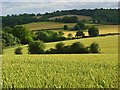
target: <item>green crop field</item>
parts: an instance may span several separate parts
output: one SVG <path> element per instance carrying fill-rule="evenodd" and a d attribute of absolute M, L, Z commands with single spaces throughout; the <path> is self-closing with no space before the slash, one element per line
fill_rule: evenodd
<path fill-rule="evenodd" d="M 92 42 L 96 42 L 99 43 L 101 50 L 101 54 L 58 54 L 34 55 L 28 55 L 27 52 L 27 45 L 23 46 L 22 45 L 24 54 L 22 55 L 14 55 L 14 51 L 15 47 L 11 48 L 5 49 L 3 56 L 3 63 L 2 67 L 3 71 L 2 70 L 3 82 L 3 87 L 6 88 L 14 87 L 17 88 L 26 88 L 24 87 L 31 88 L 93 88 L 117 88 L 118 86 L 118 53 L 118 36 L 108 36 L 104 37 L 100 37 L 83 39 L 82 39 L 63 41 L 67 45 L 71 44 L 76 41 L 80 41 L 81 42 L 87 46 L 88 45 Z M 54 47 L 57 42 L 53 42 L 55 43 L 46 43 L 47 50 L 48 48 Z"/>

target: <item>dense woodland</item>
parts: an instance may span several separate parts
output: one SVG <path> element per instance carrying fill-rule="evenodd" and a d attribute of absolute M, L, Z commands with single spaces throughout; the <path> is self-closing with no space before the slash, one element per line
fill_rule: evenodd
<path fill-rule="evenodd" d="M 57 16 L 66 15 L 81 15 L 88 16 L 92 17 L 92 20 L 94 24 L 96 20 L 98 22 L 96 23 L 111 24 L 118 24 L 118 19 L 119 21 L 118 14 L 118 9 L 106 9 L 100 8 L 102 9 L 85 9 L 79 10 L 75 9 L 73 10 L 69 10 L 55 11 L 51 13 L 46 12 L 45 14 L 39 14 L 41 13 L 35 14 L 25 14 L 27 13 L 16 15 L 17 14 L 13 15 L 15 14 L 4 16 L 3 15 L 2 22 L 2 27 L 4 27 L 8 26 L 12 27 L 16 25 L 24 24 L 33 22 L 44 21 L 51 21 L 49 20 L 48 19 L 48 18 Z M 78 20 L 74 18 L 76 17 L 71 17 L 74 19 L 71 20 L 70 18 L 70 21 L 77 22 Z M 54 21 L 65 22 L 70 22 L 68 21 L 67 21 L 63 19 L 64 20 L 56 20 Z M 41 18 L 36 18 L 37 16 Z"/>

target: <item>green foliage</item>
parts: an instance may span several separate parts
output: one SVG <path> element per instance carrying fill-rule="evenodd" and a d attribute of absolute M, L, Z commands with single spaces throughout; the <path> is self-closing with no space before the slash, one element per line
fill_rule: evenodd
<path fill-rule="evenodd" d="M 68 30 L 68 25 L 64 25 L 64 30 Z"/>
<path fill-rule="evenodd" d="M 52 48 L 46 51 L 47 54 L 77 54 L 90 53 L 99 53 L 98 49 L 99 51 L 99 47 L 98 46 L 100 45 L 92 43 L 90 46 L 85 47 L 82 43 L 78 42 L 75 42 L 71 45 L 65 46 L 65 43 L 61 42 L 59 44 L 58 42 L 55 46 L 55 49 Z"/>
<path fill-rule="evenodd" d="M 15 37 L 19 38 L 19 39 L 21 42 L 21 44 L 27 44 L 32 41 L 33 41 L 32 35 L 31 32 L 24 27 L 22 26 L 15 26 L 12 31 L 12 33 Z"/>
<path fill-rule="evenodd" d="M 80 29 L 85 29 L 85 24 L 81 22 L 78 22 L 77 25 L 79 25 Z"/>
<path fill-rule="evenodd" d="M 71 17 L 65 16 L 62 18 L 56 18 L 55 21 L 58 22 L 71 23 L 77 23 L 78 21 L 78 17 L 74 16 L 69 16 Z"/>
<path fill-rule="evenodd" d="M 98 44 L 94 42 L 92 44 L 91 42 L 90 48 L 90 52 L 93 53 L 99 53 L 100 51 L 100 49 L 99 44 Z"/>
<path fill-rule="evenodd" d="M 58 31 L 59 35 L 62 36 L 64 35 L 64 32 L 62 31 Z"/>
<path fill-rule="evenodd" d="M 94 37 L 99 36 L 99 31 L 97 27 L 92 26 L 92 28 L 91 26 L 88 30 L 89 36 L 90 36 Z"/>
<path fill-rule="evenodd" d="M 19 39 L 12 35 L 12 34 L 4 32 L 2 32 L 2 40 L 3 46 L 8 46 L 18 44 L 20 43 Z"/>
<path fill-rule="evenodd" d="M 17 48 L 16 48 L 14 53 L 17 54 L 22 54 L 22 49 L 23 48 L 19 47 Z"/>
<path fill-rule="evenodd" d="M 68 39 L 72 39 L 73 36 L 72 33 L 70 33 L 66 36 L 68 36 Z"/>
<path fill-rule="evenodd" d="M 78 32 L 77 30 L 75 37 L 79 37 L 80 36 L 84 37 L 86 35 L 82 32 L 84 31 L 79 30 Z"/>
<path fill-rule="evenodd" d="M 47 31 L 40 31 L 36 33 L 37 39 L 40 40 L 44 41 L 45 42 L 51 42 L 56 41 L 65 40 L 65 39 L 64 35 L 63 37 L 64 33 L 60 31 L 59 32 Z"/>
<path fill-rule="evenodd" d="M 74 27 L 74 30 L 80 30 L 80 26 L 76 24 Z"/>
<path fill-rule="evenodd" d="M 3 31 L 7 33 L 12 33 L 12 28 L 8 27 L 4 27 L 6 28 L 3 28 L 2 32 Z"/>
<path fill-rule="evenodd" d="M 30 54 L 44 54 L 45 52 L 45 44 L 41 41 L 32 41 L 34 42 L 30 42 L 28 46 L 28 50 Z"/>
<path fill-rule="evenodd" d="M 81 43 L 80 42 L 76 42 L 72 44 L 71 47 L 71 52 L 74 53 L 86 53 L 86 51 L 87 51 L 85 46 Z"/>
<path fill-rule="evenodd" d="M 64 48 L 65 44 L 66 43 L 61 42 L 59 44 L 58 42 L 55 46 L 57 53 L 63 53 Z"/>

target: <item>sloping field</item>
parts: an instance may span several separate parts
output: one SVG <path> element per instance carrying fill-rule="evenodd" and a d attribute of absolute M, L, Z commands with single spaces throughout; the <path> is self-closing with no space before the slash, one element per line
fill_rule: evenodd
<path fill-rule="evenodd" d="M 83 39 L 82 39 L 63 41 L 67 45 L 71 44 L 76 41 L 79 41 L 86 45 L 88 45 L 92 42 L 94 41 L 98 43 L 99 43 L 101 50 L 102 54 L 58 54 L 32 55 L 28 55 L 27 52 L 27 46 L 23 46 L 22 45 L 24 54 L 22 55 L 14 55 L 14 49 L 16 48 L 10 48 L 5 50 L 4 53 L 2 60 L 3 65 L 2 66 L 2 71 L 3 87 L 6 88 L 56 88 L 117 88 L 118 86 L 118 56 L 117 52 L 118 48 L 118 36 L 108 36 L 104 37 L 100 37 Z M 47 49 L 53 47 L 54 47 L 57 42 L 53 42 L 55 43 L 46 43 L 46 45 Z"/>
<path fill-rule="evenodd" d="M 100 45 L 101 51 L 103 53 L 108 53 L 106 54 L 113 53 L 118 53 L 118 36 L 117 35 L 115 36 L 111 36 L 101 37 L 87 38 L 72 40 L 62 41 L 67 45 L 69 45 L 75 42 L 79 42 L 78 41 L 83 43 L 83 44 L 87 46 L 91 44 L 89 43 L 96 42 Z M 13 48 L 5 49 L 4 54 L 7 55 L 14 55 L 14 51 L 15 47 Z M 46 49 L 53 48 L 54 48 L 56 43 L 59 43 L 57 42 L 53 42 L 49 43 L 46 43 Z M 26 54 L 27 54 L 27 45 L 23 45 L 22 48 L 23 46 L 23 53 Z"/>
<path fill-rule="evenodd" d="M 91 20 L 92 18 L 88 16 L 78 15 L 61 15 L 63 16 L 58 16 L 50 18 L 48 19 L 50 20 L 54 20 L 56 18 L 62 18 L 66 16 L 71 17 L 71 16 L 75 16 L 79 18 L 77 19 L 80 20 L 80 21 L 84 19 L 85 20 Z"/>
<path fill-rule="evenodd" d="M 65 23 L 51 22 L 36 22 L 34 23 L 33 23 L 26 24 L 22 25 L 29 29 L 32 30 L 44 29 L 57 28 L 63 28 L 64 25 L 69 25 L 67 26 L 72 27 L 76 24 L 74 23 Z"/>

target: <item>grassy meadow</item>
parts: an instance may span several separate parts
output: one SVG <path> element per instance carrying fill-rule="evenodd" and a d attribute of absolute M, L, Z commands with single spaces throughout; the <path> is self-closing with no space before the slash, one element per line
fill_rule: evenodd
<path fill-rule="evenodd" d="M 118 60 L 118 36 L 108 36 L 104 37 L 100 37 L 83 39 L 78 39 L 74 40 L 62 41 L 67 45 L 71 44 L 74 42 L 79 41 L 88 46 L 91 42 L 95 42 L 99 43 L 101 50 L 101 54 L 54 54 L 36 55 L 38 54 L 32 55 L 28 55 L 27 52 L 27 45 L 20 47 L 23 47 L 23 55 L 14 55 L 14 51 L 15 47 L 11 48 L 5 49 L 3 56 L 3 66 L 2 64 L 3 70 L 3 87 L 6 88 L 13 88 L 11 87 L 20 88 L 117 88 L 118 86 L 118 66 L 117 68 Z M 46 43 L 47 50 L 48 48 L 54 47 L 57 42 L 52 42 L 54 43 Z"/>

